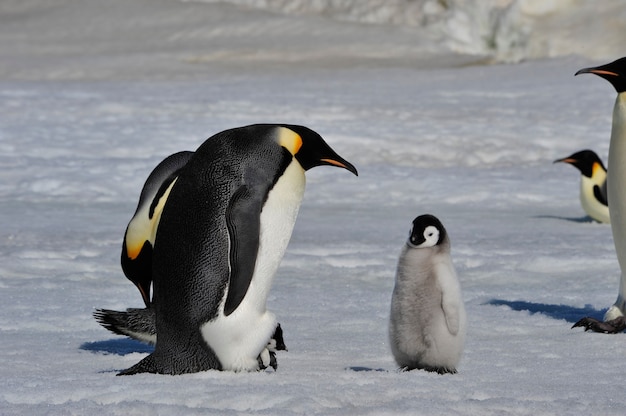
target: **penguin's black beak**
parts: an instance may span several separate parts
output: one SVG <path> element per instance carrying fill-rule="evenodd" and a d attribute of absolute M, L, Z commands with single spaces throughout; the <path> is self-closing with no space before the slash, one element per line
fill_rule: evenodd
<path fill-rule="evenodd" d="M 595 74 L 604 78 L 609 77 L 618 77 L 619 75 L 618 73 L 611 71 L 603 69 L 600 69 L 603 67 L 592 67 L 588 68 L 585 68 L 580 70 L 575 73 L 575 77 L 576 76 L 580 74 L 590 73 Z"/>
<path fill-rule="evenodd" d="M 358 176 L 358 172 L 356 168 L 352 164 L 348 162 L 344 159 L 338 156 L 332 159 L 330 158 L 324 158 L 320 159 L 320 162 L 325 165 L 340 167 L 345 169 L 351 172 L 356 176 Z"/>
<path fill-rule="evenodd" d="M 286 127 L 299 135 L 298 145 L 293 147 L 291 151 L 293 155 L 298 161 L 305 171 L 317 166 L 328 165 L 343 168 L 351 172 L 358 177 L 357 169 L 349 162 L 337 154 L 324 140 L 319 134 L 303 126 L 290 125 L 286 125 Z"/>
<path fill-rule="evenodd" d="M 595 67 L 584 68 L 576 72 L 575 75 L 589 73 L 594 74 L 606 80 L 611 83 L 618 93 L 618 94 L 626 91 L 626 57 L 624 57 L 607 64 Z"/>
<path fill-rule="evenodd" d="M 140 282 L 135 282 L 136 286 L 139 290 L 146 307 L 150 307 L 150 290 L 151 282 L 149 281 L 142 281 Z"/>
<path fill-rule="evenodd" d="M 577 160 L 569 157 L 565 157 L 567 158 L 558 159 L 553 162 L 554 163 L 566 163 L 573 164 L 577 162 Z"/>

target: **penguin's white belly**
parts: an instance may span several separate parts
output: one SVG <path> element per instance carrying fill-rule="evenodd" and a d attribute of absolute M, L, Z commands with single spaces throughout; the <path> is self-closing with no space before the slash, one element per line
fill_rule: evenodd
<path fill-rule="evenodd" d="M 617 301 L 606 313 L 604 319 L 610 320 L 624 315 L 626 306 L 626 194 L 623 190 L 626 186 L 626 94 L 619 94 L 615 103 L 609 152 L 609 167 L 607 174 L 608 199 L 612 233 L 617 256 L 621 271 L 620 286 Z"/>
<path fill-rule="evenodd" d="M 275 275 L 289 242 L 305 188 L 305 176 L 302 168 L 294 159 L 269 193 L 260 217 L 260 240 L 254 273 L 249 287 L 241 303 L 234 312 L 225 317 L 222 310 L 228 291 L 224 293 L 218 316 L 201 326 L 201 332 L 205 340 L 217 356 L 224 370 L 241 371 L 254 371 L 258 369 L 257 358 L 267 344 L 274 332 L 277 324 L 274 315 L 266 310 L 266 301 Z"/>
<path fill-rule="evenodd" d="M 581 176 L 580 193 L 580 198 L 581 204 L 585 212 L 594 220 L 604 223 L 610 223 L 610 215 L 608 206 L 601 203 L 597 200 L 594 194 L 594 188 L 596 185 L 592 180 L 592 179 L 585 176 Z"/>

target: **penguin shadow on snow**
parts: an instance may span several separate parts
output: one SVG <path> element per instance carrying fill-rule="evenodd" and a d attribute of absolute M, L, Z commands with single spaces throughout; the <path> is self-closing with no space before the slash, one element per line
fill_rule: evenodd
<path fill-rule="evenodd" d="M 349 366 L 351 367 L 346 367 L 345 370 L 357 372 L 388 372 L 388 370 L 381 368 L 373 368 L 362 366 Z"/>
<path fill-rule="evenodd" d="M 555 319 L 564 320 L 571 323 L 575 323 L 579 321 L 582 316 L 592 317 L 601 320 L 607 309 L 597 310 L 590 305 L 586 305 L 582 308 L 559 304 L 560 305 L 538 303 L 523 301 L 511 301 L 499 299 L 493 299 L 485 303 L 486 305 L 501 306 L 507 306 L 515 311 L 527 311 L 532 315 L 539 313 Z"/>
<path fill-rule="evenodd" d="M 151 353 L 154 351 L 154 347 L 130 338 L 124 338 L 120 339 L 111 339 L 103 341 L 87 342 L 83 343 L 78 349 L 89 351 L 96 353 L 113 354 L 122 356 L 134 353 Z"/>
<path fill-rule="evenodd" d="M 568 221 L 578 223 L 594 223 L 601 224 L 593 219 L 589 216 L 577 217 L 567 217 L 552 215 L 535 215 L 537 216 L 533 216 L 533 218 L 544 219 L 555 219 Z"/>

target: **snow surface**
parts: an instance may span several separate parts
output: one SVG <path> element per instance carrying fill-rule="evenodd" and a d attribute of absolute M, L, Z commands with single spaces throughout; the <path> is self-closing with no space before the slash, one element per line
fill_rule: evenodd
<path fill-rule="evenodd" d="M 0 415 L 35 414 L 403 415 L 426 414 L 466 415 L 623 414 L 625 406 L 626 343 L 622 335 L 607 336 L 569 328 L 584 315 L 600 317 L 616 297 L 619 273 L 609 226 L 587 221 L 578 200 L 578 171 L 551 161 L 590 147 L 606 161 L 614 92 L 609 84 L 591 74 L 574 78 L 574 71 L 597 62 L 594 54 L 534 60 L 514 65 L 481 65 L 484 55 L 454 54 L 440 37 L 400 24 L 369 24 L 332 20 L 320 13 L 286 14 L 234 5 L 164 0 L 4 0 L 0 5 L 0 364 Z M 213 371 L 183 376 L 142 375 L 116 378 L 115 373 L 139 361 L 151 348 L 107 332 L 90 316 L 94 308 L 124 309 L 143 305 L 138 292 L 122 274 L 119 264 L 122 237 L 146 176 L 161 158 L 178 150 L 194 150 L 209 136 L 224 129 L 259 122 L 299 123 L 317 130 L 337 152 L 359 168 L 359 178 L 339 169 L 320 167 L 307 173 L 308 185 L 293 236 L 267 304 L 281 321 L 289 351 L 278 353 L 278 371 L 243 374 Z M 413 218 L 423 212 L 438 215 L 451 235 L 453 258 L 461 280 L 469 324 L 466 347 L 458 374 L 443 376 L 419 371 L 397 373 L 387 342 L 387 318 L 397 258 Z M 614 3 L 606 1 L 596 19 L 609 19 Z M 559 25 L 543 35 L 561 40 Z M 600 62 L 621 56 L 613 49 Z"/>

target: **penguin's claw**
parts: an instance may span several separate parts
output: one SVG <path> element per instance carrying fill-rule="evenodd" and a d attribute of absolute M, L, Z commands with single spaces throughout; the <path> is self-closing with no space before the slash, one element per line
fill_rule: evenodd
<path fill-rule="evenodd" d="M 623 332 L 626 328 L 626 317 L 621 316 L 612 320 L 604 322 L 590 317 L 585 317 L 576 322 L 571 328 L 579 327 L 583 327 L 586 332 L 590 330 L 594 332 L 609 334 L 613 334 Z"/>
<path fill-rule="evenodd" d="M 284 342 L 283 336 L 283 332 L 280 324 L 277 324 L 277 327 L 272 337 L 268 343 L 266 347 L 259 355 L 257 359 L 259 364 L 259 369 L 263 370 L 271 366 L 276 372 L 278 366 L 276 356 L 276 351 L 281 350 L 287 351 L 287 348 Z"/>

